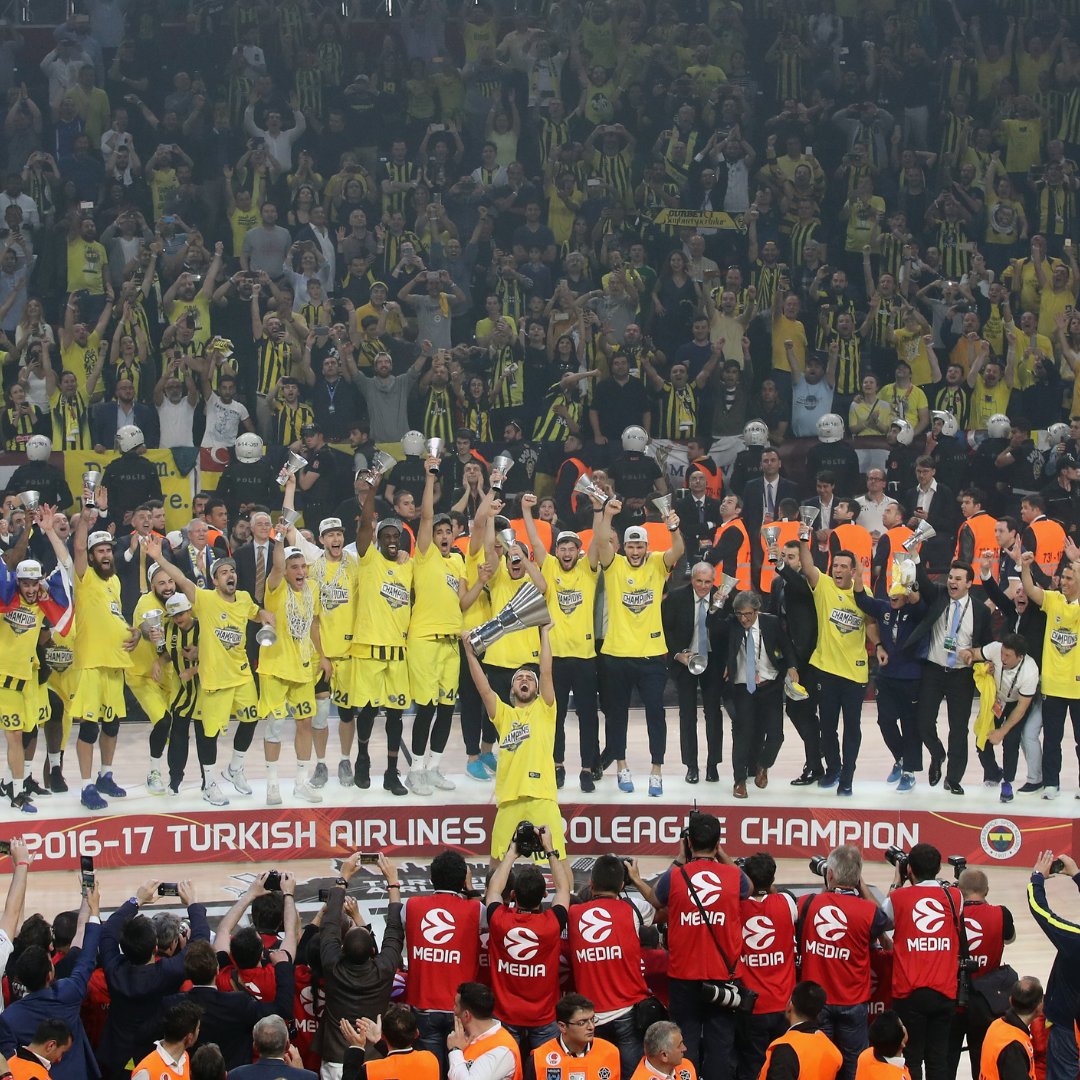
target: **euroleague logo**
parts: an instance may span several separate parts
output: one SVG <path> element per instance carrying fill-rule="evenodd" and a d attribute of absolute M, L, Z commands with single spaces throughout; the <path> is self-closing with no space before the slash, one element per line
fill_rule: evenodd
<path fill-rule="evenodd" d="M 604 942 L 610 937 L 612 929 L 612 923 L 610 914 L 602 909 L 591 909 L 584 912 L 580 918 L 580 932 L 584 941 L 594 945 Z"/>
<path fill-rule="evenodd" d="M 455 932 L 456 927 L 453 917 L 445 908 L 433 908 L 423 916 L 420 928 L 422 934 L 426 941 L 433 945 L 440 946 L 450 942 Z"/>
<path fill-rule="evenodd" d="M 848 933 L 848 919 L 846 913 L 839 907 L 835 905 L 825 905 L 815 913 L 814 926 L 816 934 L 824 941 L 834 943 L 842 939 Z"/>
<path fill-rule="evenodd" d="M 702 906 L 708 907 L 718 899 L 722 892 L 722 885 L 720 879 L 714 872 L 706 870 L 694 874 L 691 881 Z"/>
<path fill-rule="evenodd" d="M 944 907 L 940 901 L 931 897 L 926 897 L 918 899 L 912 909 L 912 916 L 916 926 L 921 933 L 929 935 L 937 934 L 944 927 L 945 917 Z"/>
<path fill-rule="evenodd" d="M 538 953 L 540 944 L 539 939 L 534 931 L 521 927 L 514 927 L 507 932 L 504 941 L 504 946 L 509 956 L 516 961 L 529 961 Z"/>
<path fill-rule="evenodd" d="M 1019 852 L 1022 844 L 1021 830 L 1011 819 L 995 818 L 988 822 L 980 831 L 980 843 L 983 851 L 994 860 L 1008 860 Z"/>
<path fill-rule="evenodd" d="M 983 930 L 982 925 L 967 917 L 964 921 L 969 952 L 974 952 L 978 950 L 982 944 L 983 940 Z"/>
<path fill-rule="evenodd" d="M 743 927 L 743 936 L 746 947 L 751 950 L 768 950 L 773 944 L 776 937 L 775 927 L 771 919 L 765 916 L 754 916 L 744 922 Z"/>

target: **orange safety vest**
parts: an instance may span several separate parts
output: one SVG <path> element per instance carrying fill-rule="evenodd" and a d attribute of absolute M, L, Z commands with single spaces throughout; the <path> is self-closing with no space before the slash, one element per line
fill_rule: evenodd
<path fill-rule="evenodd" d="M 875 1055 L 873 1048 L 867 1048 L 860 1055 L 857 1061 L 855 1080 L 911 1080 L 907 1066 L 879 1060 Z"/>
<path fill-rule="evenodd" d="M 604 1080 L 619 1075 L 620 1063 L 618 1048 L 612 1043 L 598 1038 L 594 1039 L 587 1052 L 582 1056 L 568 1056 L 557 1037 L 536 1048 L 532 1053 L 536 1078 L 543 1076 L 548 1080 L 568 1080 L 572 1077 L 579 1077 L 583 1080 Z"/>
<path fill-rule="evenodd" d="M 837 538 L 840 550 L 847 550 L 853 553 L 862 569 L 864 589 L 869 592 L 871 588 L 870 576 L 873 554 L 873 540 L 868 530 L 864 527 L 852 522 L 839 525 L 832 530 L 832 535 Z"/>
<path fill-rule="evenodd" d="M 768 547 L 765 536 L 765 528 L 779 528 L 780 532 L 777 541 L 781 559 L 783 549 L 786 543 L 798 539 L 800 522 L 779 520 L 773 522 L 769 525 L 762 525 L 760 532 L 760 544 L 762 555 L 762 562 L 760 576 L 760 592 L 767 595 L 777 574 L 777 568 L 768 561 Z"/>
<path fill-rule="evenodd" d="M 741 542 L 737 555 L 737 563 L 736 574 L 738 591 L 747 591 L 752 588 L 751 579 L 751 549 L 749 535 L 741 517 L 736 517 L 718 528 L 714 536 L 714 546 L 719 543 L 721 536 L 728 530 L 734 528 L 741 534 Z M 715 569 L 714 582 L 718 585 L 722 584 L 723 574 L 722 564 L 718 563 Z"/>
<path fill-rule="evenodd" d="M 649 553 L 670 551 L 672 545 L 672 533 L 664 522 L 645 522 L 643 526 L 648 534 Z"/>
<path fill-rule="evenodd" d="M 1036 539 L 1035 562 L 1047 576 L 1054 576 L 1064 553 L 1066 535 L 1062 526 L 1054 521 L 1043 516 L 1028 525 Z"/>
<path fill-rule="evenodd" d="M 723 486 L 723 474 L 712 458 L 706 457 L 689 462 L 685 473 L 686 487 L 689 487 L 688 479 L 694 465 L 705 475 L 707 480 L 706 495 L 719 500 L 722 496 Z"/>
<path fill-rule="evenodd" d="M 698 1080 L 695 1066 L 685 1056 L 678 1066 L 674 1070 L 671 1080 Z M 656 1080 L 657 1072 L 651 1069 L 644 1057 L 629 1080 Z"/>
<path fill-rule="evenodd" d="M 49 1080 L 50 1074 L 40 1062 L 17 1056 L 14 1056 L 8 1059 L 8 1066 L 12 1076 L 12 1080 Z"/>
<path fill-rule="evenodd" d="M 765 1080 L 769 1070 L 774 1049 L 781 1045 L 790 1045 L 794 1050 L 799 1060 L 799 1080 L 835 1080 L 843 1062 L 842 1054 L 831 1040 L 821 1031 L 809 1032 L 790 1030 L 770 1044 L 766 1052 L 765 1061 L 758 1080 Z"/>
<path fill-rule="evenodd" d="M 563 470 L 568 466 L 573 467 L 576 473 L 574 484 L 584 475 L 591 476 L 593 471 L 581 459 L 574 457 L 570 457 L 561 463 L 557 471 L 555 482 L 557 489 L 561 482 Z M 576 494 L 571 494 L 571 504 L 576 512 L 579 508 L 577 504 L 579 499 L 591 505 L 590 501 L 584 496 Z"/>
<path fill-rule="evenodd" d="M 534 524 L 545 553 L 551 553 L 553 536 L 551 523 L 540 519 L 534 519 Z M 519 518 L 511 521 L 511 527 L 519 541 L 531 550 L 531 545 L 525 529 L 524 520 Z M 534 561 L 537 555 L 533 551 Z"/>
<path fill-rule="evenodd" d="M 889 538 L 889 557 L 885 564 L 885 583 L 886 595 L 893 582 L 893 570 L 894 564 L 893 557 L 896 553 L 904 550 L 903 544 L 914 535 L 913 530 L 906 526 L 902 525 L 887 530 L 883 535 Z"/>
<path fill-rule="evenodd" d="M 983 551 L 993 551 L 992 575 L 997 579 L 1000 567 L 1000 549 L 995 532 L 997 520 L 986 512 L 980 511 L 964 522 L 958 530 L 956 548 L 954 552 L 954 559 L 959 559 L 960 535 L 965 526 L 969 528 L 974 538 L 974 550 L 973 565 L 977 566 Z"/>
<path fill-rule="evenodd" d="M 591 544 L 593 536 L 593 529 L 586 529 L 584 530 L 579 530 L 578 533 L 582 543 L 582 550 L 587 554 Z"/>
<path fill-rule="evenodd" d="M 1030 1035 L 1012 1024 L 1003 1017 L 995 1020 L 988 1028 L 982 1045 L 979 1080 L 1000 1080 L 998 1065 L 998 1057 L 1004 1048 L 1013 1043 L 1019 1043 L 1024 1047 L 1028 1058 L 1028 1073 L 1031 1080 L 1035 1080 L 1034 1053 Z"/>
<path fill-rule="evenodd" d="M 385 1058 L 365 1061 L 364 1066 L 367 1080 L 440 1080 L 440 1065 L 437 1057 L 428 1050 L 409 1050 L 390 1054 Z"/>
<path fill-rule="evenodd" d="M 504 1046 L 512 1052 L 516 1065 L 515 1072 L 511 1080 L 522 1080 L 523 1076 L 520 1050 L 517 1042 L 505 1027 L 501 1025 L 497 1028 L 469 1043 L 462 1052 L 465 1060 L 470 1063 L 476 1060 L 488 1051 L 498 1046 Z"/>
<path fill-rule="evenodd" d="M 191 1055 L 185 1052 L 179 1070 L 164 1058 L 159 1049 L 155 1047 L 153 1051 L 135 1065 L 130 1075 L 133 1080 L 190 1080 L 191 1074 Z"/>

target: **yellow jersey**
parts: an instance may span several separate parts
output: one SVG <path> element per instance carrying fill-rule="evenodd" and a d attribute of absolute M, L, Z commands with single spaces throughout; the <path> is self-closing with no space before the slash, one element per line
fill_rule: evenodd
<path fill-rule="evenodd" d="M 199 681 L 202 689 L 213 691 L 240 686 L 253 679 L 246 651 L 247 623 L 258 616 L 259 607 L 248 593 L 238 589 L 232 601 L 226 600 L 214 589 L 196 589 L 193 610 L 201 628 L 199 644 Z"/>
<path fill-rule="evenodd" d="M 136 677 L 150 678 L 153 665 L 159 654 L 155 645 L 142 636 L 139 643 L 131 654 L 131 666 L 129 674 Z M 151 591 L 140 597 L 133 614 L 133 625 L 137 628 L 141 627 L 143 617 L 145 613 L 156 610 L 160 612 L 162 617 L 161 623 L 163 632 L 167 624 L 164 605 L 154 593 Z M 162 665 L 167 671 L 172 668 L 165 656 Z"/>
<path fill-rule="evenodd" d="M 352 645 L 359 577 L 359 562 L 357 556 L 344 551 L 341 560 L 333 562 L 324 554 L 310 567 L 309 578 L 318 588 L 317 610 L 322 647 L 327 658 L 342 658 L 348 656 Z"/>
<path fill-rule="evenodd" d="M 254 208 L 247 211 L 242 210 L 237 207 L 229 215 L 229 221 L 232 240 L 232 252 L 238 259 L 242 251 L 244 239 L 248 232 L 260 225 L 261 217 L 260 211 Z"/>
<path fill-rule="evenodd" d="M 971 393 L 971 410 L 969 423 L 972 430 L 985 430 L 990 417 L 996 414 L 1006 414 L 1012 392 L 1003 379 L 992 388 L 986 385 L 981 370 L 976 376 L 976 384 Z"/>
<path fill-rule="evenodd" d="M 507 668 L 514 668 L 536 661 L 539 656 L 540 643 L 539 630 L 534 627 L 507 634 L 492 645 L 482 657 L 485 664 Z M 488 585 L 491 604 L 492 618 L 500 612 L 526 584 L 531 584 L 531 578 L 526 574 L 516 580 L 510 578 L 505 559 L 501 559 L 498 566 Z"/>
<path fill-rule="evenodd" d="M 21 680 L 36 680 L 36 652 L 43 616 L 37 605 L 29 605 L 17 594 L 18 603 L 0 617 L 0 676 L 9 677 Z"/>
<path fill-rule="evenodd" d="M 96 241 L 88 242 L 79 238 L 67 243 L 67 291 L 72 292 L 84 290 L 89 294 L 100 296 L 105 292 L 102 274 L 107 258 L 104 246 Z"/>
<path fill-rule="evenodd" d="M 276 641 L 260 651 L 260 671 L 272 674 L 275 678 L 295 684 L 314 683 L 317 671 L 313 665 L 314 648 L 311 638 L 311 627 L 316 617 L 317 593 L 315 582 L 305 580 L 299 590 L 295 589 L 284 578 L 274 587 L 267 587 L 264 602 L 265 609 L 275 615 Z"/>
<path fill-rule="evenodd" d="M 661 620 L 661 602 L 663 590 L 669 571 L 662 552 L 649 553 L 641 567 L 632 567 L 624 555 L 616 555 L 603 573 L 607 603 L 608 627 L 602 650 L 605 655 L 648 658 L 664 654 L 666 649 Z"/>
<path fill-rule="evenodd" d="M 356 649 L 357 645 L 400 646 L 405 644 L 410 618 L 412 571 L 411 561 L 401 564 L 385 559 L 373 541 L 363 556 L 358 556 L 359 578 L 353 635 L 353 655 L 362 655 L 365 650 Z"/>
<path fill-rule="evenodd" d="M 459 600 L 459 586 L 465 575 L 465 564 L 459 552 L 453 548 L 445 558 L 433 541 L 422 554 L 418 549 L 412 560 L 414 600 L 408 636 L 428 638 L 443 636 L 458 636 L 462 628 L 462 616 Z"/>
<path fill-rule="evenodd" d="M 463 622 L 462 629 L 472 629 L 491 619 L 491 609 L 490 594 L 486 586 L 479 594 L 473 603 L 463 614 Z M 466 586 L 471 589 L 478 580 L 478 569 L 485 561 L 485 553 L 482 547 L 478 552 L 467 554 L 465 560 Z"/>
<path fill-rule="evenodd" d="M 855 603 L 853 589 L 840 590 L 829 575 L 821 573 L 816 585 L 812 587 L 819 630 L 817 644 L 809 662 L 824 672 L 856 682 L 865 684 L 868 680 L 866 641 L 866 617 Z"/>
<path fill-rule="evenodd" d="M 879 400 L 886 402 L 889 406 L 893 416 L 905 420 L 915 428 L 918 423 L 918 415 L 920 410 L 929 408 L 927 396 L 918 385 L 913 385 L 905 391 L 893 383 L 883 387 L 879 394 Z"/>
<path fill-rule="evenodd" d="M 94 332 L 89 334 L 85 345 L 80 345 L 74 340 L 67 346 L 60 349 L 63 370 L 70 370 L 76 377 L 81 394 L 86 394 L 88 378 L 97 364 L 101 342 L 101 336 Z"/>
<path fill-rule="evenodd" d="M 1060 592 L 1045 590 L 1041 607 L 1046 616 L 1041 677 L 1041 687 L 1044 693 L 1051 696 L 1074 699 L 1080 696 L 1080 653 L 1077 649 L 1078 636 L 1080 632 L 1080 605 L 1068 602 Z"/>
<path fill-rule="evenodd" d="M 917 386 L 930 385 L 933 381 L 928 352 L 921 332 L 902 329 L 894 330 L 895 349 L 898 359 L 907 363 L 912 371 L 912 383 Z"/>
<path fill-rule="evenodd" d="M 495 785 L 496 805 L 501 806 L 522 798 L 558 800 L 554 768 L 554 750 L 556 705 L 547 705 L 539 695 L 525 707 L 513 707 L 499 699 L 493 721 L 500 740 Z"/>
<path fill-rule="evenodd" d="M 547 597 L 552 619 L 550 641 L 553 656 L 562 657 L 590 658 L 595 656 L 594 624 L 595 598 L 599 572 L 590 566 L 587 555 L 583 555 L 570 571 L 566 571 L 555 557 L 545 558 L 541 571 L 548 584 Z"/>
<path fill-rule="evenodd" d="M 793 352 L 804 368 L 806 359 L 808 346 L 805 325 L 799 320 L 792 320 L 779 313 L 773 320 L 772 331 L 772 367 L 777 370 L 790 372 L 791 368 L 784 342 L 790 339 L 793 343 Z M 726 343 L 730 346 L 730 341 Z"/>
<path fill-rule="evenodd" d="M 76 573 L 74 583 L 76 616 L 84 628 L 93 626 L 93 632 L 81 635 L 76 653 L 76 666 L 80 669 L 130 669 L 132 664 L 131 655 L 122 648 L 130 635 L 130 629 L 122 611 L 120 582 L 115 574 L 106 579 L 101 578 L 91 566 L 81 576 Z"/>
<path fill-rule="evenodd" d="M 188 315 L 194 313 L 197 324 L 192 341 L 199 346 L 204 346 L 209 342 L 211 335 L 211 319 L 209 303 L 203 295 L 197 294 L 192 301 L 174 300 L 168 313 L 168 320 L 171 325 L 175 325 Z"/>

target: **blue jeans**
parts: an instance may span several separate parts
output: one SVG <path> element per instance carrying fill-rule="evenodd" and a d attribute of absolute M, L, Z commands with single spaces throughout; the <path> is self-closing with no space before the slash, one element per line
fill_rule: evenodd
<path fill-rule="evenodd" d="M 637 688 L 645 712 L 651 761 L 653 765 L 663 765 L 666 747 L 666 716 L 664 706 L 664 691 L 667 680 L 667 670 L 663 657 L 639 658 L 604 656 L 603 663 L 605 686 L 605 730 L 607 755 L 614 760 L 625 760 L 629 711 L 633 690 Z"/>
<path fill-rule="evenodd" d="M 440 1063 L 441 1074 L 445 1075 L 448 1067 L 447 1037 L 454 1029 L 454 1013 L 431 1010 L 416 1010 L 417 1020 L 420 1036 L 416 1045 L 418 1049 L 428 1050 L 436 1056 Z"/>
<path fill-rule="evenodd" d="M 672 1021 L 679 1025 L 687 1050 L 686 1055 L 697 1067 L 698 1075 L 713 1080 L 734 1080 L 736 1016 L 734 1012 L 704 1002 L 701 995 L 701 981 L 695 980 L 669 979 L 670 1012 Z"/>
<path fill-rule="evenodd" d="M 553 1021 L 544 1025 L 532 1027 L 513 1025 L 504 1025 L 518 1043 L 521 1052 L 523 1080 L 535 1080 L 535 1071 L 533 1066 L 532 1051 L 559 1035 L 559 1031 L 557 1023 Z"/>
<path fill-rule="evenodd" d="M 637 1034 L 631 1013 L 626 1016 L 614 1019 L 596 1029 L 596 1036 L 615 1044 L 618 1048 L 620 1057 L 621 1075 L 629 1079 L 633 1074 L 642 1058 L 642 1038 Z"/>
<path fill-rule="evenodd" d="M 1049 1029 L 1046 1059 L 1046 1080 L 1075 1080 L 1078 1073 L 1078 1049 L 1073 1024 L 1052 1024 Z"/>
<path fill-rule="evenodd" d="M 838 1075 L 839 1080 L 853 1080 L 859 1055 L 868 1047 L 868 1008 L 866 1003 L 852 1005 L 826 1005 L 819 1018 L 821 1029 L 841 1051 L 843 1056 L 843 1064 Z"/>
<path fill-rule="evenodd" d="M 841 786 L 851 786 L 861 741 L 861 714 L 865 696 L 866 685 L 814 668 L 819 690 L 818 701 L 821 748 L 827 775 L 838 775 Z M 838 736 L 841 711 L 844 719 L 842 753 Z"/>

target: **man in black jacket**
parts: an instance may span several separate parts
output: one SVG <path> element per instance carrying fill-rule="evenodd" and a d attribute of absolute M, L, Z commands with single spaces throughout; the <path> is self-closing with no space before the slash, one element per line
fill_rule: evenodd
<path fill-rule="evenodd" d="M 764 789 L 768 782 L 768 769 L 774 764 L 783 740 L 784 676 L 798 681 L 797 661 L 794 649 L 778 618 L 760 613 L 761 599 L 757 593 L 743 591 L 736 595 L 733 604 L 734 616 L 727 635 L 726 673 L 732 722 L 734 798 L 747 799 L 746 780 L 750 772 L 754 774 L 756 787 Z"/>
<path fill-rule="evenodd" d="M 918 484 L 904 493 L 900 500 L 913 514 L 906 524 L 914 530 L 921 521 L 927 521 L 934 529 L 937 535 L 924 543 L 921 552 L 923 558 L 928 561 L 933 569 L 943 568 L 951 556 L 954 546 L 954 539 L 959 521 L 959 507 L 954 493 L 935 479 L 936 461 L 928 455 L 917 459 L 915 470 Z"/>
<path fill-rule="evenodd" d="M 759 535 L 761 526 L 780 517 L 779 508 L 781 501 L 788 499 L 799 501 L 799 488 L 793 481 L 780 476 L 781 460 L 778 451 L 766 447 L 761 456 L 762 475 L 747 482 L 742 493 L 744 519 L 748 531 L 753 538 Z"/>
<path fill-rule="evenodd" d="M 692 562 L 698 554 L 703 553 L 712 545 L 712 538 L 721 521 L 720 500 L 707 495 L 707 475 L 699 469 L 688 474 L 688 488 L 678 491 L 675 496 L 674 508 L 678 516 L 686 547 L 688 561 Z"/>
<path fill-rule="evenodd" d="M 927 614 L 905 643 L 905 651 L 924 660 L 919 692 L 919 728 L 921 737 L 931 756 L 929 780 L 932 787 L 940 780 L 946 753 L 937 732 L 937 716 L 942 700 L 946 701 L 948 718 L 948 767 L 944 787 L 953 794 L 964 795 L 961 783 L 967 764 L 970 718 L 975 688 L 972 668 L 960 662 L 960 650 L 983 646 L 993 639 L 991 619 L 986 607 L 968 593 L 975 577 L 971 565 L 955 561 L 949 567 L 945 588 L 932 582 L 926 572 L 926 564 L 923 560 L 917 567 L 917 583 L 928 608 Z"/>
<path fill-rule="evenodd" d="M 187 941 L 209 941 L 211 935 L 204 904 L 196 903 L 192 882 L 178 882 L 179 899 L 187 907 L 190 935 L 183 947 L 167 959 L 155 960 L 156 934 L 152 921 L 138 911 L 156 899 L 158 882 L 148 881 L 141 885 L 133 896 L 112 914 L 103 928 L 100 947 L 101 961 L 109 991 L 111 1004 L 98 1050 L 98 1059 L 105 1080 L 125 1080 L 129 1075 L 128 1061 L 140 1061 L 152 1048 L 152 1041 L 142 1037 L 149 1024 L 159 1016 L 163 999 L 179 990 L 184 978 L 184 959 Z"/>
<path fill-rule="evenodd" d="M 770 594 L 770 612 L 779 618 L 793 646 L 800 683 L 810 695 L 802 701 L 788 699 L 786 705 L 787 713 L 804 746 L 804 766 L 800 776 L 791 781 L 792 786 L 808 786 L 817 782 L 823 775 L 816 711 L 815 684 L 809 661 L 816 646 L 818 627 L 813 595 L 800 569 L 799 542 L 793 539 L 784 545 Z"/>
<path fill-rule="evenodd" d="M 672 591 L 662 600 L 661 614 L 669 661 L 669 676 L 675 685 L 679 704 L 681 758 L 687 770 L 686 781 L 695 785 L 699 780 L 698 749 L 698 696 L 700 691 L 704 711 L 707 752 L 706 781 L 718 782 L 717 764 L 722 761 L 723 739 L 721 699 L 724 651 L 717 635 L 723 617 L 709 611 L 715 570 L 709 563 L 699 562 L 692 568 L 690 585 Z M 707 665 L 701 674 L 693 674 L 689 661 L 696 655 L 703 656 Z"/>

